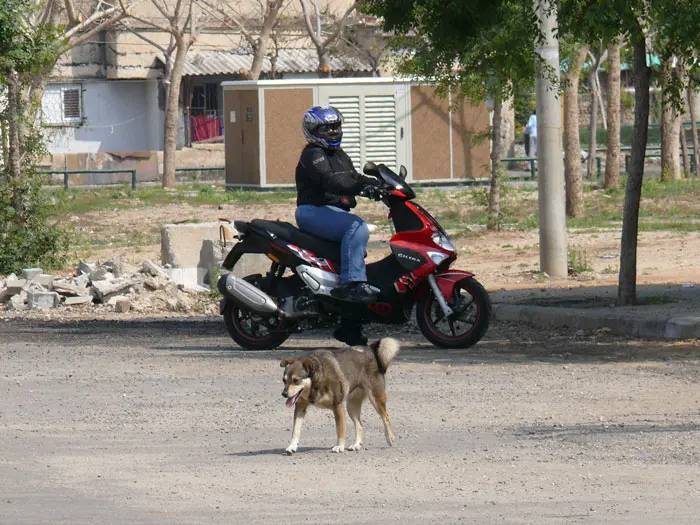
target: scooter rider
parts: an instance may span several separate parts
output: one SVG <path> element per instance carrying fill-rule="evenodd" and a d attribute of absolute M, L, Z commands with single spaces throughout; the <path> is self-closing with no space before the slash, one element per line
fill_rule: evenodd
<path fill-rule="evenodd" d="M 341 241 L 341 274 L 342 284 L 330 292 L 332 296 L 341 300 L 357 302 L 369 302 L 375 297 L 375 291 L 368 285 L 364 259 L 369 233 L 366 223 L 360 218 L 348 211 L 356 206 L 355 196 L 362 194 L 371 197 L 376 196 L 378 190 L 378 181 L 357 172 L 350 158 L 341 148 L 343 116 L 340 111 L 331 106 L 314 106 L 305 113 L 302 120 L 302 129 L 308 143 L 302 151 L 295 175 L 297 198 L 296 222 L 301 230 L 331 241 Z M 334 334 L 336 338 L 349 344 L 365 344 L 366 338 L 361 334 L 360 325 L 345 320 L 342 327 Z"/>

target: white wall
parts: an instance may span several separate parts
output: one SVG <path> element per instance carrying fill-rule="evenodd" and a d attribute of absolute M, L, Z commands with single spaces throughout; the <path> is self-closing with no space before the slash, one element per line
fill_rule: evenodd
<path fill-rule="evenodd" d="M 157 80 L 135 81 L 83 80 L 82 85 L 82 100 L 83 122 L 78 126 L 47 127 L 46 131 L 49 151 L 53 153 L 89 153 L 119 151 L 161 150 L 163 142 L 163 112 L 158 109 Z"/>

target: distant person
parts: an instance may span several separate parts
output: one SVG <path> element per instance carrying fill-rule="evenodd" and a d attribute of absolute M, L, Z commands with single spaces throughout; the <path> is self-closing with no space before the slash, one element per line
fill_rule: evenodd
<path fill-rule="evenodd" d="M 524 146 L 525 152 L 527 157 L 529 157 L 530 147 L 530 135 L 527 131 L 527 126 L 523 136 L 524 138 L 523 143 L 524 141 Z"/>
<path fill-rule="evenodd" d="M 529 136 L 529 148 L 526 148 L 526 152 L 528 156 L 537 157 L 537 123 L 536 112 L 533 112 L 529 119 L 525 129 L 525 133 Z"/>

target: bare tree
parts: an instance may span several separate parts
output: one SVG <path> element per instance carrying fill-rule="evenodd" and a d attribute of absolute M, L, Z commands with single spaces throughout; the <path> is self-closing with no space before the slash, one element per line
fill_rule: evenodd
<path fill-rule="evenodd" d="M 319 59 L 318 71 L 320 76 L 331 77 L 332 73 L 330 65 L 330 55 L 331 47 L 336 44 L 346 25 L 350 16 L 358 9 L 359 2 L 355 1 L 345 12 L 340 18 L 335 21 L 334 28 L 324 34 L 321 13 L 315 0 L 300 0 L 303 16 L 308 34 L 316 48 Z M 312 4 L 314 11 L 315 24 L 312 22 L 309 10 L 308 1 Z"/>
<path fill-rule="evenodd" d="M 608 45 L 608 73 L 607 96 L 607 106 L 608 126 L 605 179 L 604 188 L 609 189 L 617 189 L 620 185 L 620 140 L 621 118 L 620 98 L 621 88 L 621 68 L 620 51 L 621 45 L 619 39 L 615 39 Z"/>
<path fill-rule="evenodd" d="M 677 76 L 676 59 L 673 57 L 664 62 L 662 66 L 662 83 L 663 115 L 661 127 L 661 163 L 662 167 L 661 180 L 677 180 L 681 178 L 681 172 L 679 158 L 679 137 L 681 122 L 681 117 L 679 109 L 673 102 L 669 95 L 669 91 L 674 80 Z"/>
<path fill-rule="evenodd" d="M 607 50 L 603 50 L 602 41 L 596 54 L 589 51 L 592 60 L 592 64 L 588 79 L 591 93 L 591 104 L 589 142 L 589 153 L 587 165 L 587 178 L 592 179 L 596 161 L 597 145 L 597 119 L 600 96 L 600 87 L 598 75 L 601 66 L 607 56 Z"/>
<path fill-rule="evenodd" d="M 496 101 L 494 105 L 492 136 L 492 140 L 493 144 L 491 154 L 491 176 L 489 193 L 487 227 L 490 230 L 496 230 L 500 229 L 500 202 L 501 182 L 505 171 L 505 167 L 501 161 L 504 153 L 504 131 L 502 127 L 503 119 L 503 101 Z"/>
<path fill-rule="evenodd" d="M 241 13 L 239 9 L 240 0 L 200 0 L 201 5 L 209 12 L 212 17 L 220 23 L 239 32 L 242 37 L 251 48 L 253 57 L 250 71 L 245 75 L 252 80 L 258 80 L 261 74 L 265 58 L 268 54 L 269 43 L 272 42 L 276 51 L 273 56 L 277 54 L 278 46 L 274 32 L 282 14 L 291 0 L 266 0 L 259 2 L 259 12 L 253 16 L 249 13 Z"/>
<path fill-rule="evenodd" d="M 136 15 L 125 5 L 124 0 L 118 0 L 124 14 L 134 20 L 169 34 L 171 39 L 168 48 L 170 55 L 174 54 L 174 58 L 170 59 L 166 58 L 166 74 L 169 75 L 166 101 L 164 131 L 163 175 L 162 184 L 163 188 L 175 188 L 176 184 L 175 159 L 177 143 L 180 90 L 187 52 L 199 36 L 199 25 L 195 0 L 148 0 L 168 23 L 162 23 L 156 19 L 149 19 Z"/>
<path fill-rule="evenodd" d="M 687 91 L 687 95 L 692 134 L 693 150 L 695 161 L 695 176 L 700 178 L 700 146 L 698 138 L 697 119 L 695 104 L 695 95 L 694 91 L 695 85 L 695 80 L 691 77 L 688 84 Z"/>
<path fill-rule="evenodd" d="M 389 41 L 380 27 L 364 27 L 352 27 L 340 35 L 340 40 L 357 54 L 367 60 L 371 66 L 373 76 L 380 76 L 380 69 L 383 61 L 389 48 Z"/>
<path fill-rule="evenodd" d="M 7 150 L 10 175 L 15 181 L 18 188 L 22 187 L 21 164 L 25 155 L 24 145 L 31 128 L 37 124 L 41 102 L 46 84 L 46 77 L 63 55 L 72 49 L 86 42 L 102 31 L 115 24 L 126 16 L 124 12 L 116 7 L 107 5 L 102 2 L 76 4 L 74 0 L 49 0 L 45 2 L 37 2 L 21 23 L 26 24 L 25 35 L 33 35 L 40 36 L 47 26 L 62 28 L 57 36 L 58 46 L 54 49 L 49 58 L 42 56 L 42 63 L 23 71 L 11 65 L 6 75 L 8 96 L 7 105 Z M 17 194 L 19 199 L 22 193 L 21 189 Z"/>
<path fill-rule="evenodd" d="M 566 188 L 566 212 L 568 216 L 577 217 L 582 216 L 584 211 L 583 204 L 583 190 L 581 168 L 581 158 L 579 128 L 579 110 L 578 97 L 580 73 L 588 51 L 587 46 L 580 46 L 573 55 L 566 76 L 567 81 L 564 93 L 564 137 L 565 157 L 564 161 Z"/>

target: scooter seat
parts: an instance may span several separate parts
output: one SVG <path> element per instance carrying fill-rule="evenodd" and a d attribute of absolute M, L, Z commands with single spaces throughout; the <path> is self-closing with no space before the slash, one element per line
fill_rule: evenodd
<path fill-rule="evenodd" d="M 255 228 L 263 229 L 286 241 L 291 243 L 301 248 L 308 249 L 319 257 L 331 260 L 335 262 L 339 262 L 341 258 L 340 253 L 340 242 L 333 242 L 301 231 L 290 223 L 282 221 L 273 221 L 258 219 L 253 219 L 250 224 Z"/>

